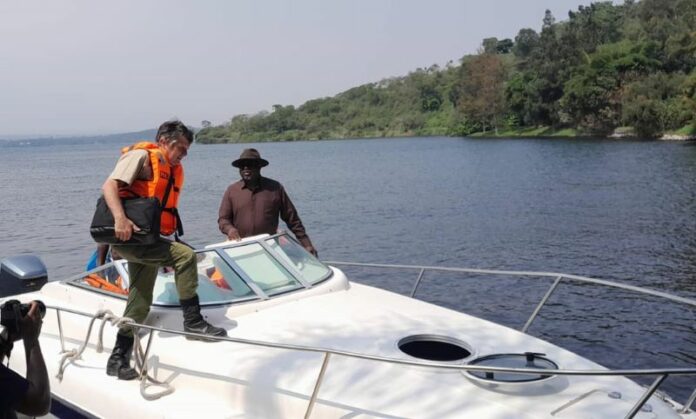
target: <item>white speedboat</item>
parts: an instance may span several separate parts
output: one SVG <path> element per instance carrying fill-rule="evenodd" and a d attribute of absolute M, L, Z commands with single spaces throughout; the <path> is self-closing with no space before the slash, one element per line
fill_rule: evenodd
<path fill-rule="evenodd" d="M 156 281 L 154 305 L 145 325 L 138 325 L 119 317 L 124 309 L 129 278 L 127 261 L 119 260 L 63 281 L 48 282 L 39 291 L 13 296 L 21 301 L 42 300 L 48 308 L 40 340 L 49 371 L 54 401 L 84 415 L 109 418 L 303 418 L 623 418 L 693 418 L 695 414 L 689 408 L 696 394 L 683 405 L 656 391 L 668 375 L 696 375 L 696 369 L 611 370 L 569 351 L 525 333 L 550 294 L 564 280 L 582 281 L 596 285 L 620 287 L 661 297 L 667 301 L 696 307 L 696 301 L 599 280 L 569 275 L 442 268 L 452 271 L 539 276 L 557 278 L 521 332 L 472 316 L 348 280 L 341 270 L 315 259 L 286 234 L 213 244 L 199 251 L 199 297 L 209 323 L 227 328 L 228 337 L 215 342 L 190 341 L 183 331 L 173 273 L 163 270 Z M 116 325 L 125 323 L 137 328 L 136 355 L 141 380 L 120 381 L 105 374 L 105 365 L 116 334 Z M 11 368 L 23 373 L 25 360 L 18 341 L 10 361 Z M 645 374 L 656 378 L 649 388 L 642 387 L 630 378 Z M 415 267 L 421 272 L 413 288 L 414 294 L 425 270 L 439 268 Z"/>

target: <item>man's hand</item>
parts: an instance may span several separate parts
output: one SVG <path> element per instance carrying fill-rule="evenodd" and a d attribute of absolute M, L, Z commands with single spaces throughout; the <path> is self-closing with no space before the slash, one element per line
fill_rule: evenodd
<path fill-rule="evenodd" d="M 119 195 L 119 185 L 125 185 L 125 183 L 118 180 L 107 178 L 102 187 L 102 189 L 106 203 L 114 218 L 114 226 L 116 238 L 121 241 L 126 241 L 130 239 L 134 231 L 141 231 L 131 220 L 127 218 Z"/>
<path fill-rule="evenodd" d="M 26 346 L 37 341 L 42 327 L 42 319 L 39 310 L 39 306 L 36 301 L 32 301 L 27 315 L 20 319 L 20 328 L 22 337 Z"/>
<path fill-rule="evenodd" d="M 227 233 L 227 236 L 228 240 L 240 241 L 241 239 L 241 237 L 236 229 L 232 228 L 230 228 Z"/>
<path fill-rule="evenodd" d="M 129 219 L 124 216 L 115 219 L 115 237 L 124 242 L 129 240 L 134 232 L 140 231 L 139 227 Z"/>
<path fill-rule="evenodd" d="M 307 245 L 309 246 L 305 246 L 305 249 L 315 257 L 318 258 L 318 253 L 316 249 L 311 245 Z"/>

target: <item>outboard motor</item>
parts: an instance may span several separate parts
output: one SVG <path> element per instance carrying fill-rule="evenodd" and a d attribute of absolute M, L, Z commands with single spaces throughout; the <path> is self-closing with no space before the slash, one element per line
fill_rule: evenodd
<path fill-rule="evenodd" d="M 30 292 L 38 290 L 47 282 L 47 270 L 40 258 L 34 255 L 20 255 L 4 259 L 0 263 L 0 297 L 4 297 L 12 295 Z"/>

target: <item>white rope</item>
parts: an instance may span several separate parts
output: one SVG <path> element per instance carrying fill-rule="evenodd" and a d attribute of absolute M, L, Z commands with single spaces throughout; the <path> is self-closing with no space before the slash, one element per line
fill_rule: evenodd
<path fill-rule="evenodd" d="M 82 354 L 87 347 L 95 320 L 102 319 L 97 338 L 96 352 L 99 353 L 103 352 L 103 339 L 104 327 L 107 322 L 118 328 L 125 327 L 129 327 L 133 329 L 134 339 L 134 345 L 133 349 L 135 368 L 140 380 L 140 392 L 143 398 L 147 400 L 155 400 L 174 392 L 175 388 L 170 384 L 166 382 L 158 381 L 147 373 L 147 361 L 141 345 L 141 340 L 138 332 L 139 326 L 133 319 L 126 317 L 119 317 L 115 315 L 109 310 L 99 310 L 91 317 L 86 336 L 79 348 L 74 348 L 64 352 L 60 361 L 59 370 L 56 376 L 61 382 L 68 364 L 80 359 Z M 163 391 L 148 394 L 147 390 L 151 387 L 162 387 Z"/>
<path fill-rule="evenodd" d="M 84 340 L 78 349 L 72 349 L 64 353 L 61 359 L 58 372 L 55 377 L 61 382 L 66 368 L 67 368 L 68 362 L 73 362 L 79 359 L 86 348 L 90 337 L 95 320 L 100 319 L 104 319 L 103 323 L 105 323 L 106 319 L 116 317 L 108 310 L 98 310 L 91 318 L 85 339 Z M 98 347 L 101 346 L 101 333 L 100 333 Z M 103 332 L 103 324 L 102 325 L 99 331 Z"/>
<path fill-rule="evenodd" d="M 133 350 L 134 352 L 134 357 L 135 369 L 138 373 L 140 377 L 140 390 L 141 396 L 147 400 L 156 400 L 162 397 L 173 393 L 175 389 L 171 384 L 157 380 L 147 373 L 147 361 L 145 358 L 145 353 L 142 348 L 140 335 L 134 332 L 135 341 Z M 161 387 L 162 390 L 156 393 L 148 393 L 147 390 L 151 387 Z M 149 339 L 152 339 L 152 332 L 151 330 Z M 151 343 L 148 340 L 148 345 Z"/>

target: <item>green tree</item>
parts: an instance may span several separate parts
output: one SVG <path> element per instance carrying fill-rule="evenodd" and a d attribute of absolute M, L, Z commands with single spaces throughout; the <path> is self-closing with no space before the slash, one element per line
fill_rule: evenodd
<path fill-rule="evenodd" d="M 496 53 L 501 54 L 506 54 L 511 52 L 514 45 L 513 41 L 511 39 L 507 38 L 502 40 L 498 41 L 496 48 Z"/>
<path fill-rule="evenodd" d="M 462 64 L 461 77 L 459 87 L 460 95 L 458 108 L 467 121 L 471 121 L 481 126 L 484 131 L 492 127 L 497 133 L 500 122 L 503 118 L 505 104 L 504 89 L 506 70 L 502 60 L 498 55 L 485 53 L 474 57 Z"/>
<path fill-rule="evenodd" d="M 514 46 L 512 51 L 517 57 L 521 59 L 525 59 L 530 56 L 535 49 L 539 47 L 539 35 L 532 29 L 526 28 L 520 30 L 515 38 Z"/>
<path fill-rule="evenodd" d="M 622 86 L 643 75 L 649 73 L 659 67 L 660 62 L 647 56 L 645 45 L 623 42 L 603 45 L 598 48 L 596 52 L 588 56 L 585 64 L 577 67 L 573 76 L 564 86 L 564 95 L 561 101 L 561 110 L 568 115 L 573 124 L 598 133 L 608 132 L 620 124 L 621 118 L 621 108 L 623 104 L 621 97 Z"/>
<path fill-rule="evenodd" d="M 491 54 L 497 54 L 498 39 L 494 37 L 489 37 L 491 38 L 487 38 L 483 39 L 482 44 L 482 49 L 484 53 Z"/>
<path fill-rule="evenodd" d="M 623 120 L 624 124 L 633 126 L 640 135 L 648 137 L 658 136 L 667 130 L 681 127 L 691 121 L 693 115 L 690 104 L 682 94 L 688 83 L 687 77 L 683 75 L 672 75 L 660 72 L 648 75 L 627 85 L 623 97 Z"/>
<path fill-rule="evenodd" d="M 533 126 L 544 120 L 544 114 L 545 110 L 542 106 L 541 100 L 539 96 L 539 90 L 541 92 L 540 81 L 535 73 L 530 71 L 521 72 L 515 73 L 506 84 L 505 93 L 506 103 L 510 113 L 518 123 L 524 126 Z"/>

